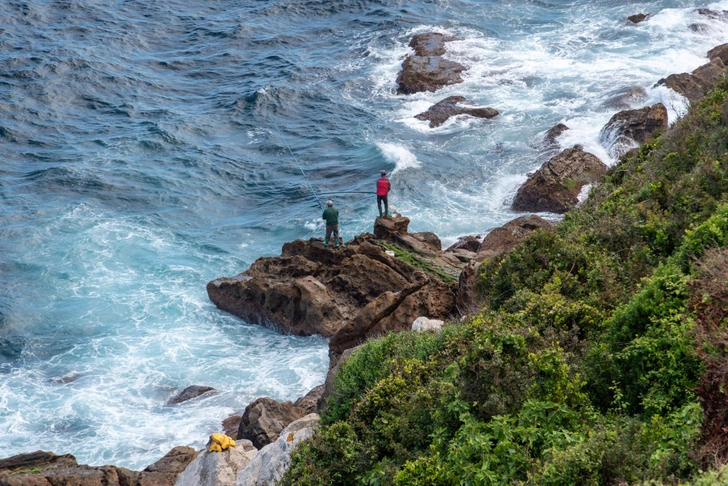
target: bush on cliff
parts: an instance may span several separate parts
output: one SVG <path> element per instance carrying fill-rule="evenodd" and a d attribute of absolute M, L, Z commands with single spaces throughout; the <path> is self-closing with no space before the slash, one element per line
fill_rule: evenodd
<path fill-rule="evenodd" d="M 315 437 L 296 452 L 283 484 L 423 484 L 673 484 L 692 480 L 694 485 L 725 481 L 725 470 L 703 473 L 698 468 L 728 462 L 728 440 L 724 439 L 728 342 L 728 249 L 728 82 L 724 82 L 669 131 L 624 158 L 591 194 L 583 207 L 567 214 L 554 233 L 536 232 L 513 252 L 484 263 L 478 284 L 485 308 L 468 321 L 447 326 L 440 335 L 403 333 L 367 343 L 342 367 Z"/>

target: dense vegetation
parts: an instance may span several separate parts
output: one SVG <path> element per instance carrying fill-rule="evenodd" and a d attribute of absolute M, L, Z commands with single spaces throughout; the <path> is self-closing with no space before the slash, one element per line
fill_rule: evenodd
<path fill-rule="evenodd" d="M 313 485 L 590 484 L 728 484 L 728 438 L 728 397 L 726 393 L 728 325 L 728 83 L 724 83 L 665 133 L 624 157 L 579 210 L 571 211 L 553 232 L 536 232 L 513 252 L 482 264 L 479 279 L 483 310 L 465 321 L 450 324 L 439 334 L 394 333 L 364 345 L 343 365 L 316 435 L 298 449 L 283 484 Z"/>

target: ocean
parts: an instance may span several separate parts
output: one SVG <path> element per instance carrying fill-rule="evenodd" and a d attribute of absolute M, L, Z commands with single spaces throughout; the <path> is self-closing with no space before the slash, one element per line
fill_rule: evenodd
<path fill-rule="evenodd" d="M 690 71 L 705 63 L 707 50 L 728 40 L 728 16 L 699 14 L 696 8 L 728 9 L 728 0 L 706 3 L 695 0 L 614 1 L 610 0 L 448 0 L 415 2 L 398 0 L 23 0 L 0 2 L 0 458 L 39 449 L 74 454 L 81 463 L 143 469 L 179 444 L 201 448 L 223 420 L 260 396 L 292 401 L 324 381 L 328 363 L 326 339 L 285 336 L 221 312 L 208 300 L 204 285 L 214 278 L 238 274 L 259 257 L 278 255 L 284 242 L 324 236 L 319 203 L 331 197 L 339 208 L 343 239 L 371 230 L 377 212 L 373 186 L 382 168 L 391 174 L 390 204 L 411 220 L 411 231 L 435 231 L 447 246 L 463 235 L 482 234 L 520 215 L 508 208 L 517 188 L 545 159 L 537 144 L 557 122 L 571 127 L 560 140 L 564 148 L 578 143 L 610 165 L 615 163 L 599 140 L 599 130 L 618 109 L 613 99 L 628 88 L 643 88 L 630 104 L 633 109 L 663 101 L 673 122 L 687 110 L 685 99 L 654 83 L 670 74 Z M 432 93 L 397 95 L 395 80 L 412 35 L 432 31 L 455 35 L 445 56 L 468 66 L 463 82 Z M 501 113 L 492 120 L 457 117 L 434 129 L 413 117 L 439 100 L 458 94 Z M 217 393 L 171 407 L 166 400 L 190 385 L 214 386 Z M 627 15 L 652 13 L 645 22 L 630 24 Z"/>

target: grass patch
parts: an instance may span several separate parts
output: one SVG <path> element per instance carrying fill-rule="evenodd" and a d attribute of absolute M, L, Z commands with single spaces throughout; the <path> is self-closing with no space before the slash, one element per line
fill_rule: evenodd
<path fill-rule="evenodd" d="M 435 266 L 419 257 L 415 254 L 407 251 L 395 244 L 382 241 L 379 241 L 377 244 L 387 250 L 393 251 L 396 257 L 405 262 L 429 274 L 437 277 L 447 284 L 455 282 L 458 280 L 458 276 L 450 274 L 436 267 Z"/>

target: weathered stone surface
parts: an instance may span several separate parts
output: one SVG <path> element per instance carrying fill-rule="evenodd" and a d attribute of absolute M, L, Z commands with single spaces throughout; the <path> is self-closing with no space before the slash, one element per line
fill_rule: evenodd
<path fill-rule="evenodd" d="M 511 221 L 498 228 L 494 229 L 486 235 L 478 249 L 477 258 L 482 261 L 487 258 L 491 258 L 510 251 L 529 236 L 532 232 L 538 229 L 549 230 L 553 228 L 553 224 L 537 215 L 529 215 L 527 216 L 522 216 Z"/>
<path fill-rule="evenodd" d="M 158 461 L 144 469 L 139 475 L 138 486 L 167 486 L 174 485 L 178 477 L 186 468 L 198 456 L 199 452 L 190 447 L 183 446 L 179 446 L 174 448 Z"/>
<path fill-rule="evenodd" d="M 279 402 L 267 397 L 261 397 L 250 403 L 246 408 L 243 414 L 238 431 L 238 438 L 250 440 L 255 447 L 259 449 L 275 441 L 282 430 L 292 422 L 306 415 L 306 410 L 295 406 L 291 401 Z"/>
<path fill-rule="evenodd" d="M 699 79 L 703 88 L 707 91 L 714 87 L 725 71 L 725 65 L 720 57 L 713 57 L 711 61 L 695 69 L 691 74 Z"/>
<path fill-rule="evenodd" d="M 534 147 L 543 150 L 547 150 L 557 148 L 559 147 L 558 139 L 565 131 L 569 130 L 569 127 L 562 123 L 559 123 L 548 130 L 544 136 L 543 140 Z"/>
<path fill-rule="evenodd" d="M 318 410 L 323 410 L 326 406 L 326 398 L 332 394 L 334 389 L 333 387 L 336 375 L 344 364 L 350 358 L 352 354 L 361 347 L 361 345 L 346 349 L 343 353 L 332 353 L 330 349 L 329 355 L 330 357 L 329 367 L 324 385 L 324 393 L 319 399 L 317 405 Z"/>
<path fill-rule="evenodd" d="M 324 248 L 319 239 L 286 243 L 280 257 L 259 259 L 246 271 L 234 278 L 223 278 L 210 282 L 207 287 L 209 297 L 218 307 L 254 323 L 268 324 L 293 334 L 302 335 L 320 334 L 330 338 L 357 317 L 365 306 L 386 292 L 397 292 L 415 283 L 422 284 L 422 291 L 404 303 L 404 308 L 387 316 L 382 325 L 390 325 L 397 329 L 409 329 L 412 322 L 394 322 L 394 319 L 408 319 L 415 309 L 422 309 L 412 319 L 420 315 L 428 315 L 434 318 L 447 318 L 454 310 L 453 285 L 463 264 L 457 257 L 441 251 L 439 238 L 431 233 L 407 233 L 409 220 L 403 217 L 377 218 L 374 229 L 376 235 L 367 234 L 359 236 L 337 249 Z M 376 243 L 385 241 L 413 254 L 421 267 L 432 270 L 428 273 L 410 263 L 385 253 L 384 248 Z M 449 309 L 444 303 L 450 301 Z"/>
<path fill-rule="evenodd" d="M 257 450 L 247 441 L 241 441 L 234 446 L 220 452 L 209 452 L 207 447 L 196 457 L 178 477 L 175 486 L 234 486 L 239 472 L 243 470 L 257 454 Z"/>
<path fill-rule="evenodd" d="M 477 253 L 463 270 L 459 278 L 456 304 L 461 314 L 471 314 L 477 312 L 480 308 L 474 287 L 476 282 L 479 267 L 484 260 L 489 259 L 510 251 L 529 236 L 534 230 L 541 229 L 547 231 L 553 229 L 553 224 L 537 215 L 530 215 L 517 218 L 498 228 L 494 229 L 487 234 L 478 248 Z"/>
<path fill-rule="evenodd" d="M 245 468 L 239 473 L 235 485 L 240 486 L 273 486 L 278 483 L 289 467 L 291 459 L 291 453 L 297 448 L 301 441 L 305 440 L 312 436 L 318 426 L 319 418 L 318 414 L 309 414 L 291 424 L 281 432 L 280 437 L 273 443 L 261 449 Z"/>
<path fill-rule="evenodd" d="M 698 14 L 708 18 L 712 20 L 727 21 L 728 19 L 728 11 L 724 10 L 720 11 L 704 8 L 699 8 L 695 10 Z"/>
<path fill-rule="evenodd" d="M 435 91 L 445 86 L 462 82 L 461 73 L 466 70 L 466 67 L 456 62 L 445 59 L 441 56 L 445 53 L 444 43 L 455 39 L 455 38 L 436 33 L 429 33 L 425 34 L 419 34 L 412 39 L 410 45 L 415 51 L 415 55 L 407 56 L 402 65 L 402 70 L 397 76 L 398 94 L 410 94 L 425 91 Z"/>
<path fill-rule="evenodd" d="M 222 429 L 224 434 L 236 440 L 238 433 L 239 426 L 243 415 L 232 415 L 222 421 Z"/>
<path fill-rule="evenodd" d="M 684 96 L 691 101 L 696 101 L 704 97 L 705 91 L 702 86 L 699 78 L 688 73 L 682 73 L 680 74 L 673 74 L 665 78 L 659 80 L 655 85 L 663 85 Z"/>
<path fill-rule="evenodd" d="M 420 316 L 413 322 L 412 329 L 414 331 L 421 332 L 425 332 L 429 331 L 438 333 L 444 324 L 444 321 L 435 319 L 430 319 L 424 316 Z"/>
<path fill-rule="evenodd" d="M 0 485 L 5 486 L 107 486 L 155 486 L 141 483 L 139 472 L 113 466 L 100 466 L 96 467 L 78 464 L 74 456 L 69 454 L 58 456 L 51 452 L 37 451 L 32 453 L 23 454 L 0 460 Z M 156 483 L 160 486 L 173 486 L 174 480 L 172 482 Z"/>
<path fill-rule="evenodd" d="M 425 121 L 429 121 L 430 128 L 434 128 L 440 126 L 452 116 L 463 115 L 467 115 L 479 118 L 492 118 L 500 114 L 496 109 L 488 107 L 484 107 L 466 106 L 475 104 L 461 96 L 450 96 L 432 106 L 425 112 L 415 115 L 415 118 Z"/>
<path fill-rule="evenodd" d="M 711 61 L 717 58 L 721 60 L 724 64 L 728 64 L 728 42 L 717 46 L 707 52 L 707 56 Z"/>
<path fill-rule="evenodd" d="M 179 394 L 169 399 L 167 403 L 169 405 L 173 405 L 181 403 L 192 399 L 202 395 L 210 393 L 215 392 L 214 388 L 207 386 L 193 385 L 186 388 Z"/>
<path fill-rule="evenodd" d="M 518 190 L 512 206 L 515 211 L 523 211 L 564 213 L 578 204 L 578 196 L 583 186 L 587 184 L 596 182 L 606 172 L 607 168 L 597 157 L 582 150 L 580 146 L 566 150 L 544 163 L 540 169 L 529 176 L 527 180 Z"/>
<path fill-rule="evenodd" d="M 441 56 L 446 53 L 445 43 L 457 40 L 459 39 L 456 37 L 439 33 L 424 33 L 413 36 L 408 46 L 414 49 L 416 56 Z"/>
<path fill-rule="evenodd" d="M 322 396 L 325 390 L 325 384 L 321 384 L 311 390 L 304 396 L 294 402 L 294 406 L 302 409 L 307 413 L 305 414 L 316 413 L 318 410 L 318 402 Z"/>
<path fill-rule="evenodd" d="M 619 157 L 629 150 L 642 144 L 648 139 L 655 135 L 657 131 L 666 129 L 668 125 L 668 115 L 665 107 L 661 102 L 649 107 L 633 110 L 627 110 L 616 113 L 602 129 L 600 133 L 600 142 L 607 147 L 610 154 L 614 157 Z"/>
<path fill-rule="evenodd" d="M 477 252 L 480 246 L 481 242 L 481 236 L 476 236 L 469 235 L 467 236 L 461 237 L 453 244 L 444 251 L 451 252 L 457 249 L 461 249 L 473 252 Z"/>
<path fill-rule="evenodd" d="M 638 13 L 640 14 L 635 14 L 627 17 L 627 20 L 635 24 L 639 23 L 645 20 L 651 16 L 651 14 L 650 14 Z"/>

